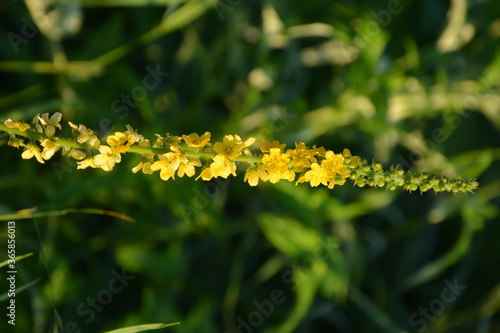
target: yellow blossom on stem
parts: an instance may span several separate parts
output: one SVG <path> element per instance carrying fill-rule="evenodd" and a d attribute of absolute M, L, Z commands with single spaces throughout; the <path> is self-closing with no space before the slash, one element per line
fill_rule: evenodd
<path fill-rule="evenodd" d="M 15 129 L 17 128 L 20 132 L 23 132 L 29 129 L 30 127 L 30 125 L 25 123 L 13 121 L 14 120 L 10 119 L 10 118 L 3 122 L 7 127 Z"/>
<path fill-rule="evenodd" d="M 290 158 L 287 154 L 283 154 L 280 148 L 271 148 L 269 154 L 265 154 L 262 158 L 262 162 L 266 170 L 269 175 L 269 181 L 272 183 L 277 183 L 280 179 L 285 179 L 292 182 L 295 178 L 295 172 L 289 169 L 288 164 L 290 162 Z"/>
<path fill-rule="evenodd" d="M 44 148 L 42 152 L 41 153 L 42 158 L 46 160 L 50 159 L 55 153 L 57 150 L 57 142 L 49 139 L 45 139 L 41 142 L 41 146 Z"/>
<path fill-rule="evenodd" d="M 260 164 L 259 166 L 255 168 L 249 168 L 245 174 L 244 179 L 245 183 L 246 181 L 251 186 L 257 186 L 260 178 L 262 181 L 266 181 L 270 178 L 262 164 L 261 166 Z"/>
<path fill-rule="evenodd" d="M 171 162 L 171 156 L 173 155 L 166 155 L 172 153 L 168 153 L 166 154 L 160 155 L 158 156 L 159 160 L 155 162 L 151 165 L 151 169 L 152 171 L 156 171 L 160 170 L 160 178 L 165 181 L 171 179 L 169 178 L 174 178 L 175 174 L 176 168 L 174 168 Z"/>
<path fill-rule="evenodd" d="M 55 133 L 56 127 L 60 129 L 61 129 L 60 121 L 62 117 L 62 113 L 56 112 L 49 119 L 49 113 L 42 114 L 41 117 L 39 115 L 38 118 L 47 137 L 52 137 Z M 40 126 L 36 128 L 40 129 Z"/>
<path fill-rule="evenodd" d="M 158 164 L 161 164 L 167 167 L 171 168 L 171 170 L 169 169 L 167 174 L 177 171 L 177 175 L 180 177 L 186 176 L 190 177 L 194 176 L 195 172 L 195 167 L 201 166 L 201 162 L 196 158 L 189 158 L 182 154 L 179 147 L 175 144 L 169 148 L 173 151 L 159 156 L 160 161 L 155 162 L 153 165 L 152 170 L 158 170 Z M 173 174 L 171 177 L 173 178 Z"/>
<path fill-rule="evenodd" d="M 181 142 L 181 137 L 177 136 L 171 136 L 167 133 L 165 137 L 159 136 L 161 135 L 157 134 L 154 135 L 158 138 L 153 142 L 152 146 L 155 147 L 162 147 L 166 145 L 166 146 L 177 145 Z"/>
<path fill-rule="evenodd" d="M 16 137 L 16 136 L 11 134 L 10 139 L 9 137 L 8 145 L 13 147 L 16 148 L 22 147 L 25 146 L 24 141 L 20 138 Z"/>
<path fill-rule="evenodd" d="M 315 144 L 312 148 L 312 149 L 314 152 L 316 156 L 324 157 L 327 151 L 324 147 L 316 147 L 316 145 Z"/>
<path fill-rule="evenodd" d="M 175 144 L 170 146 L 171 152 L 164 154 L 168 159 L 172 165 L 174 169 L 174 170 L 178 170 L 179 166 L 180 166 L 181 162 L 187 162 L 187 158 L 182 154 L 177 144 Z"/>
<path fill-rule="evenodd" d="M 263 141 L 259 142 L 261 151 L 264 153 L 269 153 L 270 149 L 273 148 L 278 148 L 283 151 L 286 146 L 286 144 L 281 144 L 279 141 L 275 140 L 271 142 L 269 142 Z"/>
<path fill-rule="evenodd" d="M 299 183 L 307 181 L 305 182 L 310 182 L 311 186 L 316 187 L 320 184 L 327 185 L 328 185 L 329 176 L 327 170 L 322 167 L 317 163 L 312 163 L 311 168 L 312 169 L 308 171 L 296 182 Z"/>
<path fill-rule="evenodd" d="M 22 153 L 21 157 L 24 159 L 30 159 L 33 157 L 35 157 L 39 163 L 44 164 L 44 161 L 40 151 L 39 147 L 33 144 L 29 144 L 28 146 L 27 144 L 26 150 Z"/>
<path fill-rule="evenodd" d="M 199 167 L 201 166 L 201 162 L 197 159 L 193 158 L 186 158 L 185 160 L 181 161 L 177 172 L 179 177 L 184 177 L 182 176 L 186 175 L 190 177 L 194 176 L 195 172 L 195 167 Z"/>
<path fill-rule="evenodd" d="M 218 177 L 227 178 L 231 174 L 236 177 L 236 166 L 234 162 L 225 157 L 220 155 L 216 155 L 213 159 L 213 161 L 209 167 L 204 169 L 201 174 L 197 178 L 197 179 L 201 177 L 204 180 L 209 180 L 212 178 Z"/>
<path fill-rule="evenodd" d="M 109 135 L 106 139 L 106 141 L 110 147 L 113 153 L 117 154 L 124 153 L 129 150 L 130 146 L 135 142 L 133 134 L 129 133 L 115 132 L 115 134 L 113 135 Z"/>
<path fill-rule="evenodd" d="M 204 134 L 200 136 L 196 133 L 192 133 L 189 135 L 183 135 L 182 137 L 188 146 L 192 148 L 199 148 L 203 147 L 209 143 L 211 135 L 211 133 L 207 132 L 204 133 Z"/>
<path fill-rule="evenodd" d="M 110 147 L 106 146 L 101 146 L 99 149 L 100 154 L 96 155 L 94 158 L 94 164 L 97 168 L 101 168 L 105 171 L 111 171 L 116 163 L 119 163 L 121 160 L 121 155 L 119 154 L 114 153 Z"/>
<path fill-rule="evenodd" d="M 11 134 L 7 144 L 13 147 L 24 147 L 22 159 L 30 159 L 34 157 L 41 163 L 51 158 L 59 148 L 66 154 L 77 160 L 78 170 L 90 167 L 111 171 L 121 160 L 121 153 L 130 152 L 142 155 L 140 163 L 131 170 L 135 173 L 141 171 L 147 175 L 159 170 L 161 179 L 166 180 L 174 177 L 176 173 L 179 177 L 196 175 L 196 168 L 202 165 L 200 158 L 213 160 L 208 167 L 204 168 L 197 179 L 209 180 L 215 177 L 226 178 L 230 175 L 236 176 L 236 162 L 250 163 L 243 180 L 251 186 L 256 186 L 261 181 L 277 182 L 283 179 L 293 182 L 298 177 L 296 184 L 306 182 L 315 187 L 321 184 L 331 189 L 336 185 L 343 185 L 348 178 L 357 186 L 385 187 L 391 191 L 401 186 L 404 190 L 425 192 L 432 189 L 438 192 L 446 191 L 457 192 L 471 192 L 479 186 L 475 180 L 458 178 L 452 180 L 423 173 L 406 172 L 397 168 L 384 169 L 380 163 L 369 163 L 357 156 L 352 156 L 349 150 L 345 149 L 340 155 L 321 147 L 308 147 L 303 143 L 295 143 L 295 148 L 284 151 L 286 145 L 276 141 L 261 143 L 262 157 L 254 156 L 248 148 L 254 143 L 255 139 L 251 138 L 243 142 L 238 135 L 226 135 L 221 142 L 214 143 L 213 149 L 198 149 L 210 145 L 210 133 L 206 132 L 201 136 L 195 133 L 189 135 L 161 137 L 159 134 L 154 142 L 147 140 L 130 126 L 123 132 L 117 132 L 104 139 L 108 146 L 101 146 L 101 142 L 94 132 L 82 125 L 69 124 L 76 134 L 74 139 L 53 137 L 56 129 L 60 129 L 61 113 L 56 113 L 51 118 L 47 113 L 33 117 L 33 126 L 9 119 L 0 124 L 0 130 Z M 99 148 L 99 154 L 95 155 L 93 148 Z M 180 145 L 182 138 L 187 145 Z M 41 143 L 42 150 L 36 143 Z M 156 155 L 158 160 L 154 161 Z"/>
<path fill-rule="evenodd" d="M 152 163 L 147 161 L 143 162 L 141 161 L 138 165 L 133 168 L 132 167 L 132 172 L 135 173 L 137 173 L 140 169 L 145 174 L 152 174 L 153 172 L 153 170 L 151 168 Z"/>
<path fill-rule="evenodd" d="M 250 138 L 243 143 L 239 135 L 227 135 L 223 138 L 223 142 L 218 142 L 214 144 L 213 149 L 219 155 L 231 160 L 236 158 L 241 155 L 242 150 L 247 147 L 251 146 L 255 142 L 255 138 Z"/>
<path fill-rule="evenodd" d="M 345 160 L 345 161 L 349 162 L 347 164 L 352 167 L 356 168 L 360 162 L 360 160 L 359 156 L 352 156 L 352 155 L 349 149 L 345 148 L 342 154 Z"/>
<path fill-rule="evenodd" d="M 344 163 L 344 156 L 340 154 L 336 154 L 332 151 L 327 151 L 325 155 L 325 159 L 321 163 L 321 167 L 327 171 L 328 177 L 328 188 L 332 189 L 336 185 L 343 185 L 348 175 L 346 167 Z"/>
<path fill-rule="evenodd" d="M 124 132 L 124 134 L 128 136 L 131 135 L 132 137 L 132 141 L 133 143 L 138 142 L 142 142 L 145 140 L 144 136 L 141 135 L 137 133 L 137 131 L 133 129 L 130 125 L 126 125 L 127 131 Z"/>
<path fill-rule="evenodd" d="M 211 172 L 213 177 L 219 177 L 226 178 L 231 174 L 236 177 L 236 167 L 235 163 L 229 160 L 229 159 L 219 155 L 213 158 L 214 162 L 210 165 Z"/>
<path fill-rule="evenodd" d="M 85 158 L 86 156 L 86 154 L 80 150 L 78 149 L 74 149 L 70 151 L 70 156 L 77 160 L 81 160 Z"/>
<path fill-rule="evenodd" d="M 343 155 L 339 154 L 336 154 L 332 151 L 327 151 L 325 155 L 325 159 L 322 162 L 321 166 L 328 170 L 330 174 L 334 174 L 333 175 L 337 174 L 346 175 L 346 167 L 344 164 L 344 159 Z"/>
<path fill-rule="evenodd" d="M 36 114 L 32 120 L 32 124 L 33 124 L 35 128 L 38 133 L 42 133 L 45 131 L 40 123 L 40 115 L 38 112 L 37 116 Z"/>
<path fill-rule="evenodd" d="M 68 122 L 71 127 L 78 132 L 79 132 L 79 137 L 78 135 L 77 140 L 79 143 L 83 143 L 88 142 L 91 146 L 95 148 L 99 148 L 100 144 L 100 141 L 93 131 L 82 125 L 81 124 L 78 126 L 70 122 Z"/>
<path fill-rule="evenodd" d="M 191 167 L 188 158 L 181 153 L 179 147 L 175 144 L 170 146 L 171 152 L 166 153 L 158 156 L 159 160 L 155 162 L 151 165 L 151 170 L 155 171 L 160 170 L 160 176 L 163 180 L 167 180 L 174 177 L 176 171 L 178 171 L 178 175 L 181 177 L 188 172 L 191 174 Z M 194 174 L 194 164 L 193 166 L 193 176 Z"/>
<path fill-rule="evenodd" d="M 213 177 L 210 167 L 206 167 L 208 168 L 203 169 L 199 176 L 196 179 L 202 178 L 203 180 L 208 181 Z"/>
<path fill-rule="evenodd" d="M 312 149 L 308 149 L 304 143 L 296 143 L 296 149 L 288 149 L 287 152 L 288 156 L 290 156 L 293 167 L 295 172 L 303 172 L 307 168 L 311 168 L 311 162 L 315 162 L 318 160 L 313 156 L 317 153 Z"/>
<path fill-rule="evenodd" d="M 95 164 L 94 159 L 93 157 L 89 157 L 81 161 L 78 161 L 77 164 L 78 164 L 77 169 L 85 169 L 89 167 L 93 168 L 97 168 L 99 167 Z"/>

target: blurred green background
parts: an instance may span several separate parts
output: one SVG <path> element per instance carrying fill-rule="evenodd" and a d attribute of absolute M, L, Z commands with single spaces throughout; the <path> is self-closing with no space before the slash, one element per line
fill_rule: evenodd
<path fill-rule="evenodd" d="M 88 126 L 103 136 L 130 124 L 146 137 L 210 132 L 214 141 L 227 134 L 286 142 L 289 148 L 299 141 L 341 152 L 344 147 L 368 160 L 441 175 L 477 178 L 481 187 L 473 194 L 403 192 L 354 187 L 349 183 L 331 190 L 287 183 L 263 184 L 251 189 L 241 176 L 205 182 L 186 179 L 164 182 L 156 175 L 131 174 L 139 158 L 131 153 L 110 173 L 93 169 L 76 170 L 74 162 L 59 154 L 42 166 L 34 160 L 22 160 L 20 150 L 6 146 L 6 133 L 0 134 L 0 214 L 36 207 L 41 212 L 73 208 L 100 208 L 130 215 L 138 221 L 134 224 L 107 216 L 83 214 L 16 220 L 17 254 L 34 253 L 17 263 L 17 287 L 38 281 L 16 295 L 16 327 L 7 324 L 5 266 L 0 274 L 2 289 L 0 328 L 2 332 L 99 332 L 131 325 L 182 322 L 161 332 L 500 332 L 500 226 L 499 222 L 500 170 L 500 3 L 492 0 L 337 1 L 163 0 L 83 0 L 79 2 L 47 1 L 3 1 L 0 6 L 2 20 L 0 37 L 0 119 L 29 120 L 38 113 L 62 111 L 66 136 L 70 134 L 67 121 Z M 0 230 L 0 262 L 7 258 L 7 223 Z"/>

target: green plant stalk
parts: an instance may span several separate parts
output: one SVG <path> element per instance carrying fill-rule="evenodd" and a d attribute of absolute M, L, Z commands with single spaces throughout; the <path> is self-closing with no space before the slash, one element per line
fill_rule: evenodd
<path fill-rule="evenodd" d="M 27 138 L 38 140 L 43 141 L 41 140 L 49 139 L 57 142 L 61 146 L 72 148 L 88 150 L 96 150 L 96 148 L 84 143 L 79 143 L 70 139 L 60 138 L 55 136 L 50 138 L 43 134 L 32 130 L 29 130 L 22 132 L 17 129 L 8 127 L 4 124 L 0 122 L 0 131 L 4 131 L 9 133 Z M 169 147 L 162 148 L 158 147 L 145 147 L 135 145 L 137 146 L 131 146 L 127 152 L 142 154 L 155 154 L 159 155 L 171 152 Z M 202 152 L 187 148 L 182 151 L 185 156 L 199 158 L 197 157 L 208 158 L 212 158 L 218 154 L 214 152 Z M 235 161 L 254 163 L 261 163 L 261 158 L 253 156 L 240 156 L 235 159 Z"/>
<path fill-rule="evenodd" d="M 197 0 L 193 1 L 189 1 L 170 15 L 157 26 L 136 39 L 92 60 L 106 66 L 117 61 L 126 55 L 133 49 L 141 45 L 148 44 L 161 37 L 184 26 L 193 21 L 205 13 L 205 11 L 215 4 L 217 2 L 212 0 L 202 1 Z"/>
<path fill-rule="evenodd" d="M 90 214 L 103 215 L 112 216 L 135 224 L 135 219 L 127 215 L 117 212 L 107 210 L 103 209 L 93 208 L 85 208 L 79 209 L 69 208 L 61 210 L 41 212 L 33 212 L 30 210 L 25 210 L 10 214 L 0 215 L 0 221 L 7 221 L 25 219 L 29 219 L 45 217 L 54 216 L 61 216 L 73 213 Z"/>
<path fill-rule="evenodd" d="M 349 175 L 348 177 L 356 186 L 361 187 L 367 185 L 371 187 L 384 187 L 390 190 L 394 190 L 400 187 L 411 192 L 418 190 L 425 192 L 432 189 L 438 192 L 446 191 L 457 192 L 471 192 L 478 187 L 478 183 L 472 179 L 463 180 L 459 178 L 450 180 L 445 177 L 438 177 L 424 173 L 418 173 L 411 170 L 406 172 L 400 169 L 392 167 L 388 169 L 382 168 L 381 164 L 377 163 L 368 164 L 366 160 L 361 160 L 357 163 L 351 164 L 352 160 L 347 158 L 346 169 L 347 167 Z M 22 132 L 15 128 L 9 128 L 4 124 L 0 124 L 0 131 L 5 131 L 12 135 L 16 135 L 35 140 L 41 141 L 47 139 L 58 142 L 59 146 L 80 149 L 95 151 L 95 147 L 69 139 L 54 137 L 50 138 L 43 134 L 31 129 Z M 160 155 L 171 152 L 170 147 L 147 147 L 137 145 L 130 146 L 127 152 L 136 153 L 145 155 L 149 154 Z M 202 151 L 183 145 L 182 150 L 182 154 L 188 157 L 213 159 L 218 153 L 212 152 Z M 238 156 L 234 161 L 253 163 L 262 163 L 262 158 L 258 156 Z M 338 184 L 344 184 L 346 177 L 338 180 Z"/>

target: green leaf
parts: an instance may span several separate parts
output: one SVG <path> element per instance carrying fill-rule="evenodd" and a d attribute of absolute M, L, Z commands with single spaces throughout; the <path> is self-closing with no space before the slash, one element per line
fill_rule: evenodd
<path fill-rule="evenodd" d="M 494 151 L 491 149 L 482 149 L 484 150 L 469 151 L 458 155 L 450 159 L 453 164 L 456 168 L 459 175 L 470 177 L 478 177 L 490 167 L 494 159 L 493 155 Z"/>
<path fill-rule="evenodd" d="M 283 333 L 289 332 L 293 332 L 300 323 L 302 319 L 306 316 L 313 302 L 318 289 L 319 283 L 318 278 L 313 274 L 311 274 L 311 278 L 309 278 L 300 282 L 295 277 L 296 293 L 296 301 L 294 307 L 292 311 L 283 324 L 278 327 L 274 332 Z"/>
<path fill-rule="evenodd" d="M 110 331 L 102 332 L 105 333 L 133 333 L 147 331 L 160 329 L 165 328 L 171 326 L 180 324 L 180 322 L 175 322 L 177 323 L 163 324 L 164 323 L 147 324 L 132 326 L 127 327 L 114 330 Z"/>
<path fill-rule="evenodd" d="M 262 214 L 258 220 L 258 222 L 262 230 L 270 242 L 279 250 L 293 259 L 299 259 L 312 253 L 318 245 L 319 235 L 317 231 L 309 227 L 305 226 L 299 222 L 290 218 L 285 218 L 270 214 Z"/>
<path fill-rule="evenodd" d="M 16 262 L 28 257 L 32 256 L 34 254 L 32 253 L 28 253 L 23 255 L 17 256 L 12 260 L 15 260 Z M 6 260 L 0 263 L 0 268 L 5 266 L 8 265 L 9 260 Z"/>
<path fill-rule="evenodd" d="M 38 278 L 22 286 L 15 289 L 15 291 L 16 295 L 35 284 L 39 282 L 42 279 Z M 3 293 L 5 294 L 0 295 L 0 302 L 6 301 L 6 300 L 10 298 L 10 296 L 8 296 L 8 293 Z"/>
<path fill-rule="evenodd" d="M 360 308 L 368 318 L 370 318 L 377 327 L 379 327 L 381 332 L 394 333 L 399 333 L 404 331 L 396 325 L 388 315 L 387 312 L 384 311 L 375 304 L 365 295 L 359 290 L 354 287 L 350 289 L 349 296 L 350 300 Z M 374 328 L 372 330 L 376 331 Z"/>
<path fill-rule="evenodd" d="M 82 0 L 81 3 L 84 7 L 134 7 L 153 6 L 157 6 L 174 5 L 179 4 L 187 0 Z"/>
<path fill-rule="evenodd" d="M 425 265 L 416 272 L 404 280 L 401 286 L 404 291 L 411 289 L 419 285 L 434 279 L 441 274 L 448 268 L 460 260 L 469 252 L 474 234 L 484 223 L 484 219 L 476 212 L 470 203 L 466 203 L 462 209 L 463 224 L 461 233 L 453 246 L 445 254 L 429 263 Z"/>
<path fill-rule="evenodd" d="M 23 219 L 30 219 L 43 217 L 56 216 L 61 216 L 73 213 L 93 214 L 102 215 L 112 216 L 126 221 L 134 223 L 135 219 L 131 217 L 121 213 L 102 209 L 86 208 L 77 209 L 71 208 L 60 210 L 55 211 L 37 212 L 37 207 L 20 211 L 15 213 L 9 214 L 0 215 L 0 221 L 7 221 Z"/>

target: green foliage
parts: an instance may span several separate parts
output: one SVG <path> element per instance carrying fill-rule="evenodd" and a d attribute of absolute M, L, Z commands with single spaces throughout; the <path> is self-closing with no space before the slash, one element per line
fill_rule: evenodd
<path fill-rule="evenodd" d="M 16 255 L 34 254 L 17 261 L 16 327 L 9 325 L 5 316 L 0 321 L 1 332 L 100 332 L 152 323 L 179 323 L 160 332 L 424 332 L 498 331 L 500 295 L 498 281 L 500 171 L 500 69 L 498 1 L 401 1 L 393 8 L 393 1 L 208 1 L 97 1 L 83 0 L 69 14 L 82 17 L 81 27 L 61 24 L 64 37 L 59 38 L 49 23 L 47 33 L 38 32 L 24 3 L 13 1 L 0 5 L 2 17 L 0 119 L 28 120 L 38 113 L 61 111 L 67 121 L 88 125 L 102 136 L 130 125 L 149 137 L 210 131 L 214 140 L 231 133 L 287 143 L 287 148 L 299 141 L 340 152 L 346 147 L 366 160 L 370 181 L 380 182 L 372 160 L 404 169 L 450 177 L 477 178 L 480 187 L 471 194 L 435 193 L 406 192 L 338 185 L 332 190 L 288 183 L 262 184 L 254 189 L 243 183 L 243 176 L 206 183 L 187 178 L 168 181 L 129 171 L 139 160 L 130 153 L 113 173 L 90 169 L 76 171 L 75 162 L 60 156 L 43 165 L 20 159 L 20 151 L 6 146 L 8 135 L 0 132 L 0 214 L 31 214 L 28 219 L 16 219 Z M 0 222 L 0 263 L 7 259 L 7 226 Z M 137 223 L 125 223 L 112 214 L 87 214 L 104 211 L 132 217 Z M 6 267 L 2 267 L 2 297 L 8 289 Z"/>

